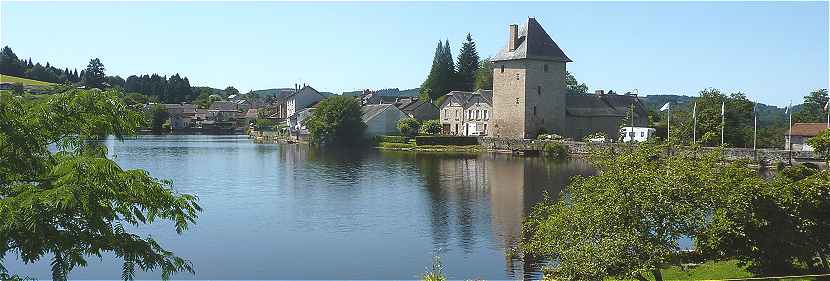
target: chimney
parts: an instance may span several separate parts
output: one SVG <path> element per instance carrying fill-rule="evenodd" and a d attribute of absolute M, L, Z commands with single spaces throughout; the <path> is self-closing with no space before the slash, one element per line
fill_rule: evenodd
<path fill-rule="evenodd" d="M 509 36 L 508 47 L 509 51 L 513 51 L 517 48 L 518 34 L 518 25 L 516 24 L 511 24 L 509 27 Z"/>

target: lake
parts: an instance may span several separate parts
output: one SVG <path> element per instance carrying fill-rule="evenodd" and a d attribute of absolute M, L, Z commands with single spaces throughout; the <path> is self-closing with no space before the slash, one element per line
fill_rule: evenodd
<path fill-rule="evenodd" d="M 244 136 L 172 136 L 142 136 L 122 142 L 107 140 L 111 155 L 124 168 L 146 169 L 155 177 L 173 180 L 176 191 L 198 195 L 203 210 L 196 225 L 182 235 L 176 235 L 171 224 L 155 224 L 134 229 L 137 233 L 150 234 L 164 247 L 193 262 L 196 274 L 176 274 L 175 279 L 418 279 L 431 264 L 434 255 L 440 256 L 449 279 L 516 279 L 538 276 L 538 265 L 506 257 L 505 251 L 519 239 L 521 221 L 533 205 L 541 200 L 546 192 L 556 196 L 571 176 L 592 174 L 591 166 L 583 160 L 552 161 L 541 158 L 517 157 L 505 154 L 443 154 L 350 149 L 324 150 L 296 144 L 255 144 Z M 121 260 L 106 254 L 103 259 L 91 258 L 89 266 L 72 270 L 71 279 L 119 279 Z M 41 279 L 50 279 L 48 260 L 24 266 L 9 254 L 5 264 L 11 272 Z M 136 279 L 159 279 L 160 272 L 137 273 Z"/>

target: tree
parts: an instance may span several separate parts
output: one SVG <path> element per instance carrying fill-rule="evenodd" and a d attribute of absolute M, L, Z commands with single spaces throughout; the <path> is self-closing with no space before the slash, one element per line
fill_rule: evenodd
<path fill-rule="evenodd" d="M 700 96 L 696 99 L 698 124 L 697 122 L 697 136 L 705 136 L 709 134 L 710 138 L 702 138 L 703 145 L 710 146 L 720 146 L 720 142 L 722 117 L 721 116 L 721 106 L 725 103 L 725 109 L 724 140 L 728 146 L 743 147 L 751 147 L 752 142 L 753 124 L 753 112 L 752 114 L 753 103 L 746 98 L 745 94 L 739 92 L 728 95 L 722 94 L 718 89 L 710 88 L 700 91 Z"/>
<path fill-rule="evenodd" d="M 824 130 L 816 136 L 807 140 L 807 144 L 808 144 L 813 148 L 815 152 L 822 156 L 825 161 L 830 161 L 830 130 Z"/>
<path fill-rule="evenodd" d="M 664 148 L 648 144 L 642 144 L 636 147 L 623 147 L 617 155 L 605 150 L 592 155 L 592 161 L 600 171 L 597 175 L 589 177 L 575 177 L 558 200 L 553 201 L 549 199 L 537 205 L 522 227 L 526 241 L 521 245 L 524 251 L 532 255 L 550 256 L 558 260 L 553 277 L 557 279 L 584 280 L 601 280 L 607 276 L 645 280 L 649 272 L 658 280 L 662 280 L 659 269 L 678 262 L 672 257 L 679 251 L 678 240 L 682 237 L 692 235 L 701 229 L 706 218 L 707 202 L 711 183 L 715 183 L 722 171 L 731 171 L 720 164 L 719 154 L 711 153 L 701 157 L 693 157 L 694 153 L 664 154 Z"/>
<path fill-rule="evenodd" d="M 713 198 L 717 205 L 709 219 L 709 226 L 695 238 L 695 247 L 710 258 L 736 258 L 748 266 L 749 271 L 763 276 L 790 275 L 806 273 L 829 273 L 830 269 L 827 260 L 830 249 L 830 172 L 813 169 L 800 165 L 785 168 L 771 180 L 763 180 L 756 176 L 735 176 L 729 184 L 712 188 Z M 817 256 L 819 262 L 813 262 Z"/>
<path fill-rule="evenodd" d="M 456 88 L 453 90 L 471 91 L 475 90 L 475 86 L 476 74 L 479 68 L 480 60 L 479 56 L 477 52 L 475 43 L 472 39 L 471 35 L 468 32 L 466 39 L 462 46 L 458 57 L 456 81 Z"/>
<path fill-rule="evenodd" d="M 16 54 L 12 50 L 9 46 L 4 46 L 0 52 L 0 74 L 22 77 L 24 73 L 24 68 Z"/>
<path fill-rule="evenodd" d="M 150 127 L 152 131 L 158 133 L 163 131 L 164 125 L 169 119 L 169 113 L 165 107 L 159 104 L 155 104 L 150 109 L 148 118 L 150 121 Z"/>
<path fill-rule="evenodd" d="M 332 96 L 321 101 L 312 116 L 304 120 L 304 124 L 308 129 L 310 133 L 312 143 L 328 145 L 342 145 L 357 144 L 364 139 L 364 134 L 366 126 L 361 117 L 362 113 L 360 105 L 357 99 L 346 96 Z"/>
<path fill-rule="evenodd" d="M 414 118 L 403 118 L 398 121 L 397 126 L 402 136 L 410 137 L 414 137 L 418 134 L 419 130 L 420 124 L 418 120 Z"/>
<path fill-rule="evenodd" d="M 93 58 L 95 59 L 91 59 L 85 71 L 83 71 L 83 82 L 85 86 L 89 88 L 105 89 L 105 67 L 98 58 Z"/>
<path fill-rule="evenodd" d="M 456 74 L 452 56 L 447 40 L 445 44 L 439 41 L 435 54 L 431 70 L 427 78 L 420 88 L 421 93 L 421 97 L 425 100 L 433 101 L 446 94 L 453 89 Z"/>
<path fill-rule="evenodd" d="M 35 262 L 46 256 L 51 256 L 52 280 L 66 280 L 71 269 L 87 265 L 86 258 L 107 252 L 123 259 L 122 279 L 133 279 L 136 267 L 146 271 L 160 269 L 164 279 L 169 279 L 172 273 L 183 271 L 193 272 L 191 263 L 163 248 L 152 238 L 130 233 L 125 225 L 136 227 L 158 221 L 173 222 L 178 233 L 185 231 L 196 219 L 201 210 L 194 196 L 175 192 L 170 181 L 156 179 L 143 170 L 125 170 L 107 156 L 106 146 L 100 141 L 110 135 L 120 140 L 135 133 L 137 127 L 143 123 L 142 116 L 126 107 L 117 97 L 117 93 L 73 89 L 30 104 L 0 92 L 0 159 L 0 223 L 0 257 L 14 253 L 25 263 Z"/>
<path fill-rule="evenodd" d="M 565 83 L 566 85 L 568 95 L 569 94 L 586 94 L 588 91 L 588 87 L 585 83 L 581 83 L 581 85 L 579 82 L 571 73 L 566 71 Z"/>
<path fill-rule="evenodd" d="M 238 95 L 239 93 L 239 92 L 236 88 L 232 86 L 225 87 L 224 94 L 228 96 L 233 95 Z"/>
<path fill-rule="evenodd" d="M 424 135 L 436 135 L 441 133 L 442 129 L 441 124 L 439 120 L 425 120 L 421 125 L 420 129 L 420 133 Z"/>
<path fill-rule="evenodd" d="M 827 112 L 823 109 L 830 99 L 828 97 L 828 93 L 827 89 L 820 89 L 812 92 L 808 95 L 804 97 L 804 102 L 799 111 L 795 112 L 792 117 L 794 122 L 802 122 L 811 123 L 826 122 Z"/>
<path fill-rule="evenodd" d="M 489 61 L 489 57 L 479 63 L 477 71 L 476 69 L 474 90 L 492 90 L 493 86 L 493 64 Z"/>

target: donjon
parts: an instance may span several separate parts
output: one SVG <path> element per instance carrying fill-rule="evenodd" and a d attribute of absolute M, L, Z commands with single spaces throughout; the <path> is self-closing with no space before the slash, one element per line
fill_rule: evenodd
<path fill-rule="evenodd" d="M 565 128 L 566 84 L 565 86 L 566 64 L 571 61 L 532 16 L 521 28 L 515 24 L 510 25 L 507 46 L 490 60 L 494 63 L 493 84 L 493 132 L 495 136 L 513 138 L 533 138 L 540 132 L 564 134 Z"/>
<path fill-rule="evenodd" d="M 566 64 L 572 61 L 553 40 L 534 18 L 530 16 L 525 24 L 520 27 L 515 24 L 509 25 L 507 45 L 490 60 L 493 65 L 493 106 L 491 136 L 518 139 L 534 138 L 540 133 L 553 133 L 572 138 L 579 139 L 589 134 L 601 132 L 615 139 L 624 120 L 628 120 L 625 125 L 644 126 L 647 121 L 647 114 L 643 105 L 636 96 L 604 94 L 601 90 L 594 94 L 569 94 L 565 83 L 566 71 Z"/>

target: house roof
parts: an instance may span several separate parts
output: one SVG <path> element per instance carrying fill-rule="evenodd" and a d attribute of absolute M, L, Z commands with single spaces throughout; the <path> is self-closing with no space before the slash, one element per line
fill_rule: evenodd
<path fill-rule="evenodd" d="M 313 93 L 319 95 L 324 98 L 328 97 L 312 87 L 307 85 L 303 87 L 303 88 L 284 97 L 284 99 L 288 99 L 296 95 L 306 93 Z"/>
<path fill-rule="evenodd" d="M 361 107 L 362 114 L 362 118 L 364 122 L 368 122 L 377 116 L 381 113 L 391 108 L 395 110 L 400 110 L 392 104 L 372 104 L 370 105 L 365 105 Z"/>
<path fill-rule="evenodd" d="M 488 105 L 492 106 L 492 90 L 478 90 L 474 92 L 460 91 L 452 91 L 446 95 L 447 97 L 441 105 L 443 107 L 449 102 L 455 102 L 461 104 L 462 107 L 466 107 L 469 106 L 473 98 L 477 97 L 481 97 Z"/>
<path fill-rule="evenodd" d="M 817 135 L 823 131 L 828 129 L 828 125 L 825 123 L 794 123 L 791 130 L 790 134 L 794 136 L 803 136 L 812 137 Z"/>
<path fill-rule="evenodd" d="M 552 39 L 537 21 L 531 16 L 524 25 L 520 27 L 518 31 L 516 49 L 512 51 L 509 50 L 509 43 L 496 55 L 490 61 L 500 61 L 524 59 L 534 59 L 564 62 L 572 62 Z"/>
<path fill-rule="evenodd" d="M 226 111 L 233 110 L 237 110 L 238 108 L 236 103 L 232 101 L 216 101 L 211 104 L 210 109 L 211 110 L 222 110 Z"/>
<path fill-rule="evenodd" d="M 586 117 L 611 116 L 618 117 L 624 117 L 629 110 L 631 105 L 633 104 L 638 115 L 643 116 L 647 115 L 645 108 L 637 96 L 606 94 L 601 95 L 593 94 L 575 94 L 566 96 L 566 113 L 571 116 Z"/>
<path fill-rule="evenodd" d="M 258 114 L 257 116 L 258 110 L 256 109 L 250 109 L 246 112 L 245 117 L 248 118 L 257 118 Z"/>

